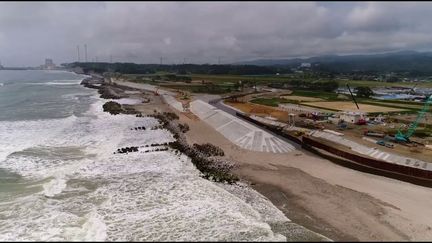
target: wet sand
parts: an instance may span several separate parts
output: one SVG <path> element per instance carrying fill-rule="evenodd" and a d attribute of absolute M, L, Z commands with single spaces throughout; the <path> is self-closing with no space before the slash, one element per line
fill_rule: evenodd
<path fill-rule="evenodd" d="M 179 112 L 181 122 L 187 123 L 190 127 L 190 131 L 185 134 L 189 143 L 204 143 L 209 142 L 221 147 L 225 152 L 226 156 L 238 165 L 234 172 L 243 179 L 249 181 L 254 188 L 269 199 L 294 222 L 304 226 L 337 241 L 349 241 L 358 240 L 362 241 L 423 240 L 432 239 L 432 211 L 429 206 L 432 199 L 432 189 L 403 182 L 388 178 L 365 173 L 343 167 L 303 150 L 282 154 L 256 152 L 242 149 L 232 143 L 208 125 L 199 120 L 193 120 Z"/>
<path fill-rule="evenodd" d="M 326 236 L 336 241 L 375 241 L 428 240 L 432 239 L 432 211 L 430 207 L 432 199 L 432 189 L 380 176 L 364 173 L 340 166 L 303 150 L 298 150 L 290 153 L 280 154 L 249 151 L 239 148 L 208 125 L 192 115 L 186 115 L 168 107 L 158 96 L 152 96 L 150 104 L 136 106 L 137 109 L 147 113 L 153 110 L 175 112 L 179 115 L 181 123 L 187 123 L 191 129 L 185 134 L 189 143 L 211 143 L 220 147 L 225 151 L 226 157 L 235 162 L 237 166 L 234 172 L 258 191 L 265 196 L 289 218 L 294 222 Z"/>

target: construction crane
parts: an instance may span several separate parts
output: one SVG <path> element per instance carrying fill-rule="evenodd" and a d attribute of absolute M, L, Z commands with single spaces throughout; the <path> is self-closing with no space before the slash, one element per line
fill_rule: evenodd
<path fill-rule="evenodd" d="M 414 122 L 412 122 L 409 126 L 407 131 L 405 134 L 401 132 L 401 131 L 399 128 L 397 133 L 395 136 L 396 141 L 401 142 L 409 142 L 409 138 L 413 135 L 420 121 L 425 115 L 428 111 L 430 106 L 432 103 L 432 95 L 430 95 L 428 99 L 426 101 L 421 111 L 419 111 L 418 115 Z"/>
<path fill-rule="evenodd" d="M 415 94 L 415 89 L 418 84 L 416 84 L 410 89 L 409 94 Z"/>
<path fill-rule="evenodd" d="M 354 102 L 358 110 L 359 108 L 357 101 L 356 101 L 354 96 L 352 92 L 351 91 L 350 87 L 349 86 L 347 82 L 346 85 Z"/>
<path fill-rule="evenodd" d="M 350 87 L 349 86 L 347 82 L 346 85 L 350 93 L 351 97 L 355 104 L 358 110 L 360 110 L 357 102 L 352 92 L 351 91 Z M 365 117 L 361 117 L 357 122 L 356 124 L 359 125 L 366 125 L 367 123 L 365 119 L 363 118 Z"/>

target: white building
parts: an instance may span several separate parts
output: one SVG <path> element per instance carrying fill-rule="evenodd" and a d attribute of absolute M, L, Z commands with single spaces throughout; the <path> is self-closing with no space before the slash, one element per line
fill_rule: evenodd
<path fill-rule="evenodd" d="M 345 112 L 341 112 L 340 117 L 340 119 L 346 121 L 344 122 L 352 123 L 356 123 L 361 119 L 365 119 L 365 113 L 358 112 L 346 111 Z"/>
<path fill-rule="evenodd" d="M 311 63 L 301 63 L 300 67 L 305 68 L 310 68 L 311 67 Z"/>
<path fill-rule="evenodd" d="M 45 64 L 43 65 L 41 65 L 41 69 L 50 70 L 55 69 L 57 68 L 52 59 L 47 59 L 49 58 L 45 59 Z"/>

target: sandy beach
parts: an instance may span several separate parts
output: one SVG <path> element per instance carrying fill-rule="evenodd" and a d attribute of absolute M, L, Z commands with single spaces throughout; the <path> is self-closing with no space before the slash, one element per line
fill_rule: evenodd
<path fill-rule="evenodd" d="M 209 142 L 221 147 L 225 152 L 226 156 L 237 164 L 235 172 L 242 178 L 250 182 L 253 187 L 269 199 L 292 220 L 297 223 L 337 241 L 359 240 L 364 241 L 376 240 L 381 241 L 390 240 L 427 240 L 432 238 L 432 213 L 429 207 L 432 196 L 432 189 L 380 176 L 364 173 L 340 166 L 303 150 L 282 154 L 255 152 L 239 148 L 205 123 L 197 119 L 192 119 L 178 112 L 181 121 L 189 124 L 190 130 L 186 135 L 190 143 L 200 143 Z"/>
<path fill-rule="evenodd" d="M 159 97 L 153 96 L 154 101 L 151 108 L 160 111 L 171 110 L 179 115 L 181 123 L 187 123 L 191 129 L 185 134 L 189 143 L 211 143 L 220 147 L 225 151 L 225 156 L 236 164 L 235 173 L 260 193 L 265 196 L 289 218 L 294 222 L 326 236 L 336 241 L 386 241 L 409 240 L 427 240 L 432 238 L 432 212 L 429 206 L 432 199 L 432 189 L 384 177 L 361 172 L 340 166 L 301 149 L 288 153 L 278 154 L 274 153 L 258 152 L 242 149 L 231 142 L 207 124 L 191 114 L 178 112 L 162 102 Z M 149 113 L 149 108 L 144 105 L 135 105 L 136 109 Z"/>

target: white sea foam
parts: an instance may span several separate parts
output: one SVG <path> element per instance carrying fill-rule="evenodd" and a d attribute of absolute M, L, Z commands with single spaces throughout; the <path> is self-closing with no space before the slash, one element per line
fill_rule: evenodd
<path fill-rule="evenodd" d="M 140 99 L 124 98 L 117 100 L 116 102 L 120 104 L 130 104 L 128 105 L 138 104 L 142 103 L 142 100 Z"/>
<path fill-rule="evenodd" d="M 35 240 L 49 241 L 60 240 L 112 241 L 116 240 L 133 241 L 180 241 L 189 240 L 248 241 L 285 240 L 284 236 L 272 232 L 268 223 L 286 220 L 276 208 L 270 206 L 265 199 L 246 189 L 217 185 L 200 177 L 200 173 L 185 155 L 178 156 L 170 152 L 161 152 L 118 154 L 112 154 L 117 148 L 129 146 L 141 146 L 153 143 L 162 143 L 174 141 L 172 134 L 165 130 L 149 130 L 159 124 L 155 118 L 140 118 L 124 115 L 113 116 L 102 111 L 102 105 L 105 101 L 99 100 L 81 117 L 70 117 L 65 119 L 21 122 L 0 122 L 0 136 L 6 138 L 0 142 L 0 166 L 18 173 L 28 179 L 37 178 L 36 186 L 41 185 L 37 192 L 24 197 L 16 198 L 13 202 L 0 204 L 0 216 L 4 219 L 0 227 L 0 241 Z M 144 126 L 149 129 L 137 131 L 130 129 L 137 126 Z M 242 193 L 236 196 L 229 192 Z"/>
<path fill-rule="evenodd" d="M 107 228 L 101 217 L 96 211 L 97 210 L 93 210 L 92 212 L 88 214 L 86 223 L 84 223 L 82 227 L 83 229 L 86 233 L 83 240 L 86 241 L 103 241 L 106 239 L 107 235 L 106 230 L 107 232 Z"/>
<path fill-rule="evenodd" d="M 81 79 L 77 79 L 59 80 L 55 80 L 44 82 L 40 82 L 42 83 L 36 82 L 26 83 L 24 84 L 31 85 L 61 85 L 59 86 L 68 85 L 76 85 L 80 84 L 83 79 L 84 78 L 79 78 Z"/>
<path fill-rule="evenodd" d="M 0 121 L 0 161 L 4 160 L 6 156 L 15 151 L 19 151 L 32 146 L 43 144 L 48 140 L 56 136 L 65 128 L 73 123 L 78 118 L 73 115 L 63 119 L 24 121 Z"/>
<path fill-rule="evenodd" d="M 133 153 L 126 155 L 116 155 L 105 161 L 91 163 L 78 173 L 86 178 L 102 178 L 107 181 L 106 186 L 98 188 L 98 192 L 110 200 L 99 208 L 98 212 L 103 218 L 107 228 L 107 241 L 121 241 L 154 240 L 158 241 L 209 240 L 284 240 L 283 236 L 273 233 L 268 224 L 262 221 L 262 216 L 248 204 L 215 184 L 199 177 L 200 172 L 196 170 L 187 157 L 183 156 L 178 157 L 165 151 L 145 154 Z"/>
<path fill-rule="evenodd" d="M 47 82 L 42 83 L 42 84 L 49 85 L 74 85 L 81 84 L 79 83 L 83 80 L 81 79 L 75 79 L 73 80 L 55 80 Z"/>
<path fill-rule="evenodd" d="M 66 187 L 66 179 L 64 178 L 55 178 L 48 183 L 43 185 L 44 191 L 44 195 L 48 197 L 52 197 L 56 195 L 61 193 Z"/>

